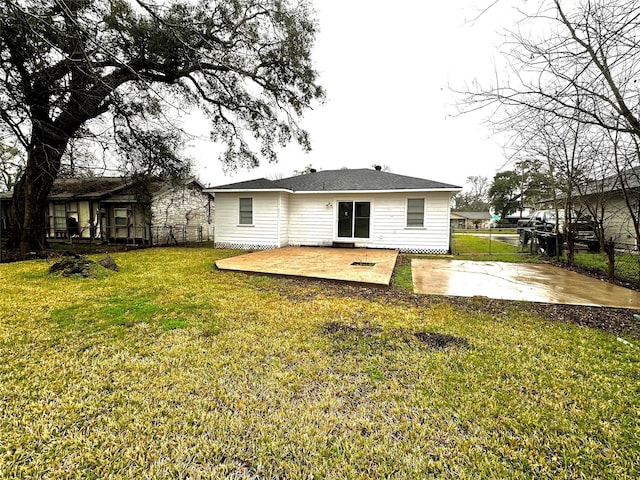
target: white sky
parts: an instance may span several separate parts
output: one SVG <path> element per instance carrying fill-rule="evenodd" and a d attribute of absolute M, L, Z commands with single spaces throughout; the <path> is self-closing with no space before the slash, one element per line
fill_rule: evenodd
<path fill-rule="evenodd" d="M 327 101 L 305 114 L 302 124 L 310 133 L 313 151 L 306 155 L 294 144 L 280 152 L 278 164 L 263 163 L 258 169 L 240 170 L 234 176 L 224 175 L 217 157 L 220 148 L 206 141 L 194 142 L 190 154 L 196 161 L 196 173 L 202 182 L 212 186 L 263 177 L 288 176 L 310 164 L 319 170 L 350 168 L 369 168 L 373 164 L 388 165 L 393 173 L 420 177 L 463 186 L 469 175 L 485 175 L 491 180 L 496 172 L 504 169 L 506 158 L 497 139 L 482 121 L 490 112 L 454 117 L 456 97 L 447 86 L 461 87 L 476 80 L 489 84 L 494 74 L 494 62 L 499 62 L 500 31 L 513 21 L 512 1 L 499 2 L 471 23 L 494 0 L 463 0 L 430 2 L 425 0 L 315 0 L 320 29 L 314 53 L 315 64 L 321 75 L 320 82 L 327 91 Z M 204 120 L 197 130 L 206 137 L 208 129 Z"/>

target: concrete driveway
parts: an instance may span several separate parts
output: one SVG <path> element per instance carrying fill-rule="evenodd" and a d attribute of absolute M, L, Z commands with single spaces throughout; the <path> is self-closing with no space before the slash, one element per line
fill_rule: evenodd
<path fill-rule="evenodd" d="M 640 309 L 640 293 L 566 270 L 552 265 L 542 264 L 516 264 L 501 262 L 481 262 L 443 259 L 412 259 L 412 273 L 415 293 L 460 296 L 483 296 L 491 298 L 510 300 L 522 300 L 536 302 L 616 307 Z"/>

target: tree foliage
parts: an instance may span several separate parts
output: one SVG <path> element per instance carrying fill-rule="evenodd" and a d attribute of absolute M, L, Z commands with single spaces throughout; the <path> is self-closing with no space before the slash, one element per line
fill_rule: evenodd
<path fill-rule="evenodd" d="M 521 203 L 522 191 L 520 177 L 516 172 L 511 170 L 496 173 L 488 193 L 491 202 L 491 206 L 498 212 L 501 218 L 505 218 L 509 215 L 517 210 Z"/>
<path fill-rule="evenodd" d="M 516 162 L 515 169 L 496 173 L 488 190 L 490 204 L 503 218 L 525 208 L 533 209 L 539 201 L 548 200 L 552 194 L 551 190 L 553 185 L 550 181 L 545 169 L 538 159 L 532 158 Z"/>
<path fill-rule="evenodd" d="M 165 0 L 4 0 L 0 6 L 0 117 L 2 129 L 11 133 L 27 152 L 24 173 L 15 188 L 13 213 L 23 249 L 40 246 L 44 237 L 44 211 L 48 192 L 61 167 L 61 158 L 70 140 L 79 136 L 112 134 L 117 153 L 141 169 L 182 171 L 185 164 L 176 151 L 180 144 L 179 133 L 168 120 L 179 110 L 201 109 L 211 121 L 211 139 L 228 145 L 220 160 L 229 168 L 257 166 L 261 157 L 275 162 L 277 148 L 293 140 L 309 149 L 309 136 L 297 123 L 302 113 L 323 96 L 310 55 L 316 32 L 310 4 L 305 0 Z"/>

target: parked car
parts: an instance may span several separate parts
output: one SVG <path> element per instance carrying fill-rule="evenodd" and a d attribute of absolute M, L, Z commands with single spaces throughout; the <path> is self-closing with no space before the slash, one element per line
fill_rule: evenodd
<path fill-rule="evenodd" d="M 558 210 L 559 218 L 556 219 L 556 210 L 536 210 L 529 220 L 522 220 L 518 222 L 518 229 L 520 244 L 525 247 L 534 237 L 537 241 L 536 249 L 538 253 L 546 253 L 550 255 L 555 255 L 559 246 L 563 244 L 566 240 L 566 232 L 564 226 L 564 210 Z M 573 213 L 575 224 L 576 232 L 574 241 L 578 244 L 585 244 L 590 251 L 598 251 L 600 248 L 600 244 L 595 232 L 590 218 Z"/>

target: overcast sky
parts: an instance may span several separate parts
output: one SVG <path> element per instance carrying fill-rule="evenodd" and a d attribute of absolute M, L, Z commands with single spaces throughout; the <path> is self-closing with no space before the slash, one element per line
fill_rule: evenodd
<path fill-rule="evenodd" d="M 473 22 L 494 0 L 463 0 L 436 2 L 421 0 L 398 0 L 391 2 L 380 0 L 315 0 L 320 29 L 314 53 L 316 65 L 321 74 L 321 83 L 327 92 L 327 101 L 305 115 L 302 124 L 310 133 L 313 151 L 305 155 L 295 144 L 281 151 L 279 164 L 264 164 L 252 171 L 240 170 L 234 176 L 224 175 L 216 158 L 219 148 L 205 141 L 194 142 L 190 154 L 196 161 L 196 173 L 206 185 L 218 185 L 262 177 L 288 176 L 310 164 L 316 169 L 367 168 L 373 164 L 388 165 L 393 173 L 420 177 L 463 186 L 468 175 L 481 175 L 490 178 L 504 167 L 506 159 L 498 140 L 482 121 L 490 112 L 456 117 L 456 97 L 449 89 L 449 85 L 459 87 L 476 80 L 489 84 L 499 54 L 496 47 L 501 43 L 500 32 L 513 16 L 509 2 L 499 2 Z M 199 132 L 206 136 L 206 123 L 202 122 Z"/>

